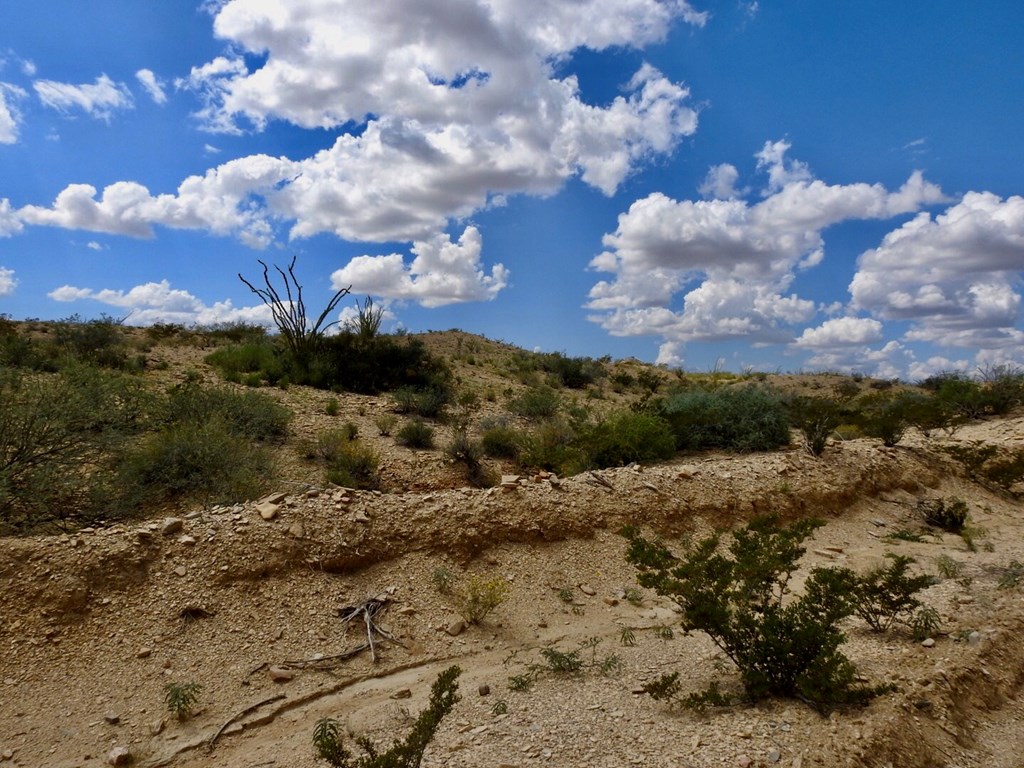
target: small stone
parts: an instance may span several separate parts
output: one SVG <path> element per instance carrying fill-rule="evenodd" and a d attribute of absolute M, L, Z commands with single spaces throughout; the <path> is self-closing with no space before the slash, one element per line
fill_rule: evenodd
<path fill-rule="evenodd" d="M 480 696 L 486 696 L 490 694 L 491 690 L 489 685 L 485 683 L 479 684 L 478 691 Z"/>
<path fill-rule="evenodd" d="M 749 768 L 753 764 L 753 760 L 749 756 L 745 755 L 740 755 L 737 760 L 737 765 L 741 768 Z"/>
<path fill-rule="evenodd" d="M 120 723 L 120 718 L 118 714 L 114 713 L 108 713 L 104 715 L 104 719 L 106 723 L 112 725 L 116 725 Z"/>
<path fill-rule="evenodd" d="M 781 753 L 777 750 L 772 750 L 768 755 L 767 759 L 771 763 L 778 763 L 781 759 Z"/>
<path fill-rule="evenodd" d="M 140 659 L 144 659 L 149 657 L 152 653 L 152 648 L 145 646 L 139 649 L 136 654 L 136 658 Z"/>
<path fill-rule="evenodd" d="M 691 745 L 691 749 L 695 750 L 699 749 L 702 745 L 702 737 L 698 734 L 692 738 Z"/>
<path fill-rule="evenodd" d="M 276 666 L 272 666 L 268 669 L 268 673 L 271 679 L 275 682 L 281 683 L 291 681 L 295 676 L 295 671 L 285 667 Z"/>
<path fill-rule="evenodd" d="M 194 546 L 196 543 L 196 539 L 189 535 L 183 535 L 177 539 L 178 543 L 184 546 Z"/>
<path fill-rule="evenodd" d="M 619 605 L 619 600 L 614 597 L 604 597 L 603 600 L 604 603 L 612 607 Z"/>
<path fill-rule="evenodd" d="M 186 567 L 182 565 L 174 567 L 173 572 L 180 577 L 184 577 L 187 573 Z"/>
<path fill-rule="evenodd" d="M 279 504 L 268 502 L 263 502 L 256 505 L 256 510 L 262 519 L 268 521 L 273 520 L 278 515 L 280 508 Z"/>
<path fill-rule="evenodd" d="M 244 725 L 238 722 L 234 722 L 229 725 L 220 733 L 225 736 L 234 735 L 240 733 L 244 730 Z"/>
<path fill-rule="evenodd" d="M 580 591 L 589 596 L 595 596 L 597 593 L 595 589 L 591 585 L 587 584 L 580 584 L 579 587 Z"/>
<path fill-rule="evenodd" d="M 302 524 L 298 522 L 296 522 L 289 526 L 288 530 L 288 534 L 294 538 L 304 538 L 304 528 Z"/>
<path fill-rule="evenodd" d="M 928 638 L 921 642 L 922 647 L 930 648 L 935 646 L 936 642 L 933 638 Z"/>
<path fill-rule="evenodd" d="M 3 750 L 0 754 L 0 760 L 7 761 L 13 759 L 14 755 L 14 751 L 8 748 Z"/>
<path fill-rule="evenodd" d="M 976 630 L 969 633 L 967 639 L 968 645 L 975 646 L 981 644 L 984 639 L 984 634 Z"/>
<path fill-rule="evenodd" d="M 448 635 L 453 636 L 459 636 L 466 628 L 466 624 L 464 620 L 460 619 L 456 619 L 448 624 L 445 630 Z"/>
<path fill-rule="evenodd" d="M 125 766 L 130 764 L 132 757 L 128 747 L 116 746 L 107 754 L 107 761 L 110 766 Z"/>
<path fill-rule="evenodd" d="M 169 536 L 179 532 L 183 529 L 184 523 L 183 519 L 175 517 L 168 517 L 163 520 L 160 528 L 162 535 Z"/>
<path fill-rule="evenodd" d="M 354 514 L 353 521 L 359 523 L 369 523 L 371 520 L 368 514 L 363 510 L 359 510 Z"/>
<path fill-rule="evenodd" d="M 407 699 L 412 697 L 412 693 L 410 689 L 406 688 L 396 690 L 389 698 L 398 700 L 401 699 Z"/>
<path fill-rule="evenodd" d="M 161 734 L 165 726 L 165 721 L 162 717 L 152 721 L 148 724 L 148 727 L 150 734 L 155 736 Z"/>

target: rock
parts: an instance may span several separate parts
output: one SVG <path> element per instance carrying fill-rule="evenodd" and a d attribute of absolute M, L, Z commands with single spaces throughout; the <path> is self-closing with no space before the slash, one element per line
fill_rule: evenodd
<path fill-rule="evenodd" d="M 619 605 L 619 599 L 612 597 L 604 597 L 603 600 L 604 603 L 612 607 Z"/>
<path fill-rule="evenodd" d="M 161 734 L 165 726 L 165 721 L 162 717 L 152 721 L 151 721 L 148 726 L 149 733 L 155 736 Z"/>
<path fill-rule="evenodd" d="M 254 507 L 262 519 L 269 521 L 274 519 L 278 514 L 280 509 L 280 505 L 272 502 L 261 502 Z"/>
<path fill-rule="evenodd" d="M 412 697 L 412 693 L 410 689 L 406 688 L 395 691 L 390 697 L 392 699 L 407 699 Z"/>
<path fill-rule="evenodd" d="M 8 761 L 13 759 L 14 755 L 14 751 L 8 748 L 3 750 L 0 754 L 0 761 Z"/>
<path fill-rule="evenodd" d="M 354 514 L 353 521 L 359 523 L 369 523 L 371 519 L 367 513 L 363 510 L 359 510 Z"/>
<path fill-rule="evenodd" d="M 152 648 L 145 646 L 139 649 L 136 654 L 136 658 L 140 659 L 144 659 L 149 657 L 152 653 Z"/>
<path fill-rule="evenodd" d="M 480 696 L 486 696 L 490 694 L 491 690 L 489 685 L 485 683 L 479 684 L 478 691 Z"/>
<path fill-rule="evenodd" d="M 184 546 L 194 546 L 196 543 L 196 539 L 189 535 L 183 535 L 178 538 L 178 543 Z"/>
<path fill-rule="evenodd" d="M 930 648 L 935 646 L 936 642 L 933 638 L 928 638 L 921 642 L 922 647 Z"/>
<path fill-rule="evenodd" d="M 778 763 L 781 759 L 781 753 L 777 750 L 773 750 L 768 754 L 767 758 L 770 763 Z"/>
<path fill-rule="evenodd" d="M 163 520 L 160 529 L 162 535 L 169 536 L 179 532 L 183 529 L 184 523 L 183 519 L 175 517 L 168 517 Z"/>
<path fill-rule="evenodd" d="M 455 619 L 448 624 L 445 630 L 448 635 L 453 636 L 459 636 L 466 628 L 466 624 L 464 620 L 460 619 Z"/>
<path fill-rule="evenodd" d="M 107 713 L 103 716 L 106 723 L 112 725 L 116 725 L 120 723 L 120 718 L 118 714 L 114 713 Z"/>
<path fill-rule="evenodd" d="M 126 766 L 130 764 L 132 756 L 128 748 L 121 746 L 116 746 L 110 750 L 107 756 L 107 761 L 110 766 Z"/>
<path fill-rule="evenodd" d="M 579 587 L 580 591 L 589 596 L 595 596 L 597 593 L 595 589 L 591 585 L 587 584 L 580 584 Z"/>
<path fill-rule="evenodd" d="M 181 566 L 174 567 L 173 572 L 180 577 L 184 577 L 188 571 L 182 564 Z"/>
<path fill-rule="evenodd" d="M 305 533 L 303 525 L 299 522 L 296 522 L 289 526 L 287 533 L 294 538 L 303 538 Z"/>
<path fill-rule="evenodd" d="M 510 491 L 519 487 L 519 483 L 521 479 L 521 475 L 502 475 L 500 485 L 501 488 L 506 491 Z"/>
<path fill-rule="evenodd" d="M 257 502 L 258 504 L 267 503 L 278 505 L 282 505 L 288 495 L 282 492 L 275 492 L 262 498 Z"/>
<path fill-rule="evenodd" d="M 753 764 L 753 760 L 748 756 L 744 754 L 745 755 L 740 755 L 737 759 L 737 765 L 741 768 L 749 768 Z"/>
<path fill-rule="evenodd" d="M 285 667 L 277 666 L 272 666 L 268 669 L 268 673 L 272 681 L 280 683 L 291 681 L 295 676 L 294 670 Z"/>
<path fill-rule="evenodd" d="M 967 639 L 968 644 L 972 646 L 976 646 L 982 643 L 985 638 L 983 633 L 976 630 L 969 633 Z"/>

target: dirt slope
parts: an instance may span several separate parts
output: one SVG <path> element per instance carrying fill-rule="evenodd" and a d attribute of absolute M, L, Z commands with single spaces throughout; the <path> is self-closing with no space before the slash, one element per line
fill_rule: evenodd
<path fill-rule="evenodd" d="M 424 703 L 437 672 L 455 662 L 462 668 L 461 701 L 428 751 L 423 766 L 838 766 L 1024 766 L 1024 706 L 1016 699 L 1024 673 L 1024 588 L 998 589 L 1009 562 L 1024 559 L 1024 522 L 1019 504 L 963 481 L 930 442 L 920 439 L 890 450 L 873 441 L 847 441 L 815 460 L 796 449 L 766 455 L 691 459 L 662 466 L 623 468 L 561 480 L 526 478 L 513 489 L 378 493 L 295 487 L 266 521 L 253 505 L 191 511 L 165 535 L 163 519 L 60 536 L 0 540 L 0 761 L 23 766 L 101 766 L 114 746 L 126 746 L 139 766 L 303 767 L 315 765 L 309 736 L 318 717 L 338 717 L 350 731 L 385 743 L 401 734 Z M 734 677 L 705 637 L 658 632 L 674 622 L 672 606 L 650 593 L 637 606 L 622 598 L 634 581 L 617 529 L 630 521 L 673 539 L 768 511 L 827 518 L 809 546 L 805 566 L 838 563 L 864 569 L 890 551 L 911 554 L 928 573 L 943 554 L 961 566 L 958 578 L 945 578 L 923 596 L 943 617 L 943 633 L 927 648 L 902 635 L 872 636 L 860 622 L 849 621 L 847 651 L 868 681 L 894 681 L 900 689 L 865 708 L 825 719 L 798 702 L 781 702 L 705 715 L 675 711 L 634 692 L 643 682 L 674 668 L 695 691 L 717 676 L 726 683 Z M 431 583 L 438 570 L 508 578 L 511 596 L 481 624 L 455 634 L 453 605 Z M 917 543 L 884 538 L 887 533 L 918 527 L 917 499 L 952 496 L 968 499 L 974 521 L 988 533 L 975 553 L 958 536 L 938 535 Z M 539 660 L 539 647 L 575 648 L 596 637 L 595 659 L 617 654 L 622 664 L 617 674 L 543 675 L 530 691 L 510 691 L 508 678 Z M 391 600 L 383 622 L 404 646 L 384 644 L 374 664 L 366 653 L 329 664 L 363 638 L 359 626 L 345 629 L 337 610 L 377 594 Z M 169 718 L 161 700 L 167 682 L 201 684 L 200 712 L 183 723 Z M 964 428 L 956 439 L 1024 442 L 1024 420 L 1017 418 Z M 270 666 L 290 668 L 291 680 L 273 681 Z M 622 645 L 624 627 L 631 629 L 636 645 Z"/>

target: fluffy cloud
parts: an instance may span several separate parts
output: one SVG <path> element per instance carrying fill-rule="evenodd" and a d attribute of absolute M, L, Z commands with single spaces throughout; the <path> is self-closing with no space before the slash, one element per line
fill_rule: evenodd
<path fill-rule="evenodd" d="M 0 82 L 0 144 L 12 144 L 17 142 L 19 125 L 21 118 L 20 113 L 14 103 L 26 95 L 24 90 L 11 84 Z"/>
<path fill-rule="evenodd" d="M 786 159 L 786 142 L 769 142 L 757 156 L 759 169 L 768 175 L 766 198 L 754 204 L 737 198 L 679 202 L 657 192 L 637 201 L 619 219 L 616 231 L 604 236 L 605 251 L 590 262 L 593 269 L 614 274 L 614 279 L 600 281 L 590 290 L 588 308 L 600 311 L 591 317 L 614 335 L 657 335 L 673 346 L 663 348 L 665 358 L 678 357 L 682 342 L 742 337 L 755 342 L 780 342 L 792 337 L 787 327 L 809 319 L 816 313 L 814 303 L 787 292 L 798 270 L 811 268 L 823 261 L 825 228 L 850 219 L 882 219 L 918 210 L 921 206 L 943 200 L 941 191 L 915 172 L 899 190 L 889 191 L 879 184 L 830 185 L 810 177 L 805 164 Z M 807 339 L 821 338 L 843 326 L 832 325 Z M 683 307 L 678 311 L 668 308 L 681 294 Z M 726 171 L 730 187 L 736 183 Z"/>
<path fill-rule="evenodd" d="M 993 194 L 973 192 L 938 216 L 922 213 L 887 235 L 879 247 L 861 255 L 850 289 L 854 308 L 868 311 L 881 318 L 914 321 L 905 339 L 966 347 L 1020 346 L 1024 341 L 1024 333 L 1018 327 L 1021 306 L 1020 279 L 1024 270 L 1024 198 L 1015 195 L 1004 200 Z"/>
<path fill-rule="evenodd" d="M 76 85 L 49 80 L 38 80 L 33 82 L 33 87 L 43 105 L 65 113 L 80 110 L 92 117 L 109 122 L 115 111 L 133 108 L 134 104 L 130 91 L 124 83 L 116 83 L 104 74 L 99 76 L 94 84 L 82 84 Z"/>
<path fill-rule="evenodd" d="M 17 284 L 14 271 L 11 269 L 0 266 L 0 297 L 11 295 L 14 291 Z"/>
<path fill-rule="evenodd" d="M 437 307 L 454 303 L 491 300 L 507 285 L 509 273 L 502 264 L 494 264 L 489 275 L 484 272 L 481 262 L 482 239 L 476 227 L 468 227 L 456 243 L 446 235 L 438 235 L 426 241 L 413 243 L 412 250 L 415 258 L 408 267 L 400 254 L 355 257 L 343 268 L 333 273 L 332 283 L 335 290 L 351 286 L 354 293 L 375 295 L 394 300 L 413 300 L 426 307 Z"/>
<path fill-rule="evenodd" d="M 805 329 L 800 337 L 794 342 L 797 347 L 814 348 L 827 348 L 854 345 L 866 345 L 880 341 L 883 336 L 883 324 L 877 320 L 869 318 L 841 317 L 828 320 L 818 327 Z"/>
<path fill-rule="evenodd" d="M 706 18 L 681 0 L 579 0 L 569 5 L 538 0 L 406 0 L 368 5 L 350 0 L 232 0 L 207 5 L 217 33 L 233 52 L 197 67 L 174 85 L 197 93 L 205 106 L 196 114 L 206 130 L 236 134 L 280 119 L 304 128 L 341 130 L 333 146 L 304 159 L 241 158 L 183 182 L 176 195 L 154 195 L 133 181 L 110 185 L 97 201 L 97 191 L 83 185 L 67 187 L 50 209 L 29 206 L 24 221 L 149 237 L 153 225 L 206 228 L 217 233 L 231 232 L 256 245 L 267 244 L 277 223 L 290 222 L 291 239 L 329 233 L 351 241 L 428 242 L 451 222 L 517 194 L 550 195 L 575 176 L 612 195 L 636 167 L 653 155 L 671 152 L 680 138 L 696 131 L 697 112 L 688 105 L 689 90 L 644 64 L 610 103 L 598 107 L 583 102 L 574 76 L 556 76 L 557 68 L 579 47 L 642 46 L 663 39 L 674 20 L 702 25 Z M 221 178 L 255 166 L 260 169 L 222 200 L 212 199 Z M 243 54 L 252 53 L 263 62 L 251 71 Z"/>
<path fill-rule="evenodd" d="M 0 237 L 6 237 L 19 232 L 23 229 L 23 225 L 16 210 L 15 212 L 7 198 L 0 198 Z"/>
<path fill-rule="evenodd" d="M 703 197 L 717 199 L 729 199 L 746 194 L 736 189 L 739 173 L 736 167 L 732 164 L 724 163 L 710 168 L 707 175 L 698 190 Z"/>
<path fill-rule="evenodd" d="M 172 289 L 169 282 L 165 280 L 136 286 L 127 291 L 106 289 L 96 290 L 65 285 L 48 293 L 49 298 L 61 302 L 71 302 L 83 300 L 94 300 L 122 311 L 129 310 L 129 323 L 136 325 L 151 325 L 159 322 L 206 325 L 227 322 L 244 322 L 274 327 L 270 310 L 264 305 L 249 307 L 234 307 L 229 300 L 208 305 L 188 292 L 180 289 Z"/>
<path fill-rule="evenodd" d="M 235 235 L 253 247 L 264 247 L 272 240 L 272 227 L 265 212 L 259 209 L 253 196 L 263 192 L 270 193 L 276 184 L 292 170 L 293 166 L 288 160 L 256 155 L 225 163 L 201 176 L 188 177 L 179 187 L 176 194 L 152 195 L 145 186 L 132 182 L 118 182 L 106 187 L 98 198 L 96 189 L 90 185 L 78 184 L 67 187 L 58 195 L 51 207 L 27 206 L 18 211 L 18 217 L 26 223 L 139 237 L 151 237 L 154 223 L 174 229 L 203 229 L 218 235 Z"/>
<path fill-rule="evenodd" d="M 156 104 L 161 105 L 165 104 L 167 100 L 167 96 L 165 91 L 163 82 L 149 69 L 141 69 L 136 72 L 136 78 Z"/>

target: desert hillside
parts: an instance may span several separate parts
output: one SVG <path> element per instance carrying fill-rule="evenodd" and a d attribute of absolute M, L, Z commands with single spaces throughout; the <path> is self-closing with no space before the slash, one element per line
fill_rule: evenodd
<path fill-rule="evenodd" d="M 422 766 L 526 768 L 530 766 L 937 766 L 1019 768 L 1024 750 L 1024 646 L 1024 516 L 1013 461 L 1024 455 L 1024 420 L 1019 405 L 971 414 L 934 428 L 908 424 L 890 447 L 850 416 L 830 425 L 819 452 L 808 450 L 806 425 L 788 424 L 784 444 L 762 450 L 674 448 L 657 460 L 609 463 L 625 446 L 626 413 L 651 414 L 661 399 L 750 387 L 787 399 L 876 404 L 915 387 L 835 374 L 677 373 L 629 361 L 547 358 L 455 330 L 416 339 L 446 369 L 450 397 L 432 416 L 390 391 L 363 394 L 267 380 L 265 373 L 233 374 L 209 355 L 239 342 L 226 336 L 167 329 L 120 329 L 136 369 L 123 374 L 155 397 L 200 387 L 269 397 L 289 414 L 281 435 L 264 441 L 265 461 L 234 498 L 210 487 L 124 498 L 105 515 L 75 490 L 63 514 L 44 514 L 9 487 L 5 536 L 0 539 L 0 764 L 66 768 L 110 765 L 257 768 L 327 765 L 313 752 L 312 733 L 322 717 L 337 720 L 351 749 L 362 735 L 385 747 L 408 732 L 442 669 L 458 664 L 460 700 L 426 749 Z M 654 700 L 641 689 L 664 673 L 678 671 L 685 692 L 697 692 L 716 679 L 728 694 L 741 693 L 736 668 L 702 631 L 683 632 L 679 604 L 639 585 L 621 529 L 632 525 L 678 552 L 714 530 L 730 530 L 770 513 L 782 524 L 819 517 L 792 585 L 796 595 L 814 567 L 847 567 L 860 574 L 889 562 L 889 553 L 912 558 L 911 572 L 934 577 L 917 596 L 937 619 L 921 636 L 900 624 L 878 634 L 856 615 L 842 620 L 843 649 L 863 684 L 894 686 L 865 705 L 822 709 L 791 697 L 698 710 Z M 11 338 L 42 345 L 56 332 L 43 324 L 22 324 L 8 333 L 5 375 L 20 376 L 9 397 L 66 372 L 13 362 Z M 101 477 L 108 457 L 118 457 L 116 483 L 138 476 L 141 453 L 121 456 L 122 445 L 88 444 L 86 480 Z M 958 504 L 968 516 L 955 532 L 927 522 L 928 512 Z M 169 685 L 195 693 L 176 718 L 165 702 Z M 467 616 L 466 595 L 492 595 L 484 615 Z M 125 445 L 146 444 L 148 432 L 118 432 Z M 556 670 L 551 658 L 577 659 L 579 668 Z"/>

